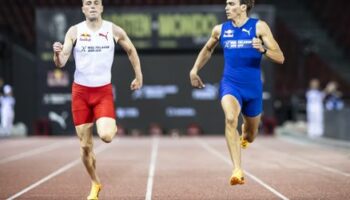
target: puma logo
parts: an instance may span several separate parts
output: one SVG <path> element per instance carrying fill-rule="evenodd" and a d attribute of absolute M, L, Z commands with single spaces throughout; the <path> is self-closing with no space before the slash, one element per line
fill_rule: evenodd
<path fill-rule="evenodd" d="M 250 29 L 248 30 L 244 28 L 243 27 L 242 32 L 246 32 L 250 37 L 250 32 L 252 28 L 250 26 Z"/>
<path fill-rule="evenodd" d="M 108 34 L 108 31 L 106 34 L 100 33 L 99 32 L 99 36 L 100 36 L 104 37 L 108 42 L 108 36 L 107 38 Z"/>
<path fill-rule="evenodd" d="M 67 125 L 65 121 L 66 120 L 68 116 L 68 112 L 65 111 L 60 115 L 55 112 L 51 111 L 49 113 L 49 119 L 52 121 L 56 122 L 60 125 L 62 129 L 66 129 Z"/>

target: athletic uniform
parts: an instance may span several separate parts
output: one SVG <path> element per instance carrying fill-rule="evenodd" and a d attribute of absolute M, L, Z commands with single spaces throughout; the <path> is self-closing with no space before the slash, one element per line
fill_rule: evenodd
<path fill-rule="evenodd" d="M 222 24 L 222 28 L 220 38 L 220 43 L 224 51 L 225 66 L 220 86 L 220 96 L 221 98 L 226 95 L 232 95 L 238 100 L 243 114 L 249 117 L 254 117 L 258 115 L 262 112 L 262 91 L 261 72 L 260 65 L 262 54 L 252 46 L 252 40 L 256 35 L 256 27 L 257 19 L 249 18 L 247 22 L 242 27 L 235 27 L 232 21 L 228 21 Z"/>
<path fill-rule="evenodd" d="M 113 99 L 111 80 L 111 69 L 114 58 L 114 40 L 113 36 L 112 23 L 103 20 L 101 28 L 97 31 L 91 31 L 87 26 L 86 21 L 77 24 L 77 40 L 73 52 L 75 60 L 76 69 L 74 75 L 74 82 L 72 86 L 72 105 L 73 121 L 76 126 L 81 124 L 90 123 L 101 117 L 108 117 L 115 118 L 115 113 Z"/>

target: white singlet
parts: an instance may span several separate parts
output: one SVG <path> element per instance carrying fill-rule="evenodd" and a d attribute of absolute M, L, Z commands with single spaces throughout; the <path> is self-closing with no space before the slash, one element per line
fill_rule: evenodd
<path fill-rule="evenodd" d="M 111 69 L 114 58 L 114 40 L 113 36 L 112 23 L 107 21 L 103 21 L 101 28 L 97 31 L 93 31 L 88 28 L 85 21 L 77 24 L 77 37 L 76 44 L 73 51 L 75 60 L 76 68 L 74 76 L 74 82 L 80 85 L 91 87 L 97 87 L 106 85 L 111 83 Z"/>

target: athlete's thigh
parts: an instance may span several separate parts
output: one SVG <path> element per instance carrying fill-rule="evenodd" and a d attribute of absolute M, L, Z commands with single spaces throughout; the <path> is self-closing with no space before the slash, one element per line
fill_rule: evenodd
<path fill-rule="evenodd" d="M 87 98 L 88 100 L 88 94 L 86 91 L 83 87 L 73 83 L 72 90 L 72 100 L 71 107 L 74 125 L 77 126 L 85 124 L 92 123 L 93 121 L 93 113 L 90 107 Z"/>
<path fill-rule="evenodd" d="M 94 119 L 96 120 L 100 118 L 104 118 L 104 117 L 116 119 L 114 118 L 116 117 L 115 112 L 114 100 L 113 97 L 112 90 L 108 87 L 106 88 L 105 88 L 98 93 L 95 94 L 96 96 L 95 106 L 93 107 Z"/>
<path fill-rule="evenodd" d="M 113 118 L 107 117 L 100 117 L 102 118 L 98 118 L 96 122 L 97 130 L 97 131 L 100 137 L 101 136 L 104 134 L 114 134 L 117 129 L 116 122 L 117 121 Z"/>
<path fill-rule="evenodd" d="M 243 104 L 242 113 L 243 115 L 248 117 L 253 118 L 261 114 L 262 112 L 262 96 L 258 96 L 252 99 L 249 99 L 247 100 L 243 98 Z"/>
<path fill-rule="evenodd" d="M 227 118 L 231 118 L 238 119 L 239 114 L 241 110 L 241 107 L 239 102 L 235 96 L 228 94 L 226 95 L 224 95 L 221 100 L 221 104 L 225 114 L 226 119 Z"/>
<path fill-rule="evenodd" d="M 243 119 L 245 128 L 248 133 L 252 133 L 252 134 L 256 132 L 256 130 L 258 130 L 261 118 L 261 114 L 258 115 L 254 117 L 250 117 L 243 114 Z"/>
<path fill-rule="evenodd" d="M 93 123 L 85 123 L 87 124 L 83 124 L 75 126 L 76 132 L 79 138 L 82 145 L 87 144 L 92 144 L 93 130 Z"/>

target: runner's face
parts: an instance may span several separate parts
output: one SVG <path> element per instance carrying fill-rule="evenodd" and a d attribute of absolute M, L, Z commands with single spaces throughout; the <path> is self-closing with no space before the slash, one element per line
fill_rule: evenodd
<path fill-rule="evenodd" d="M 101 15 L 103 11 L 102 1 L 100 0 L 84 0 L 83 2 L 82 11 L 87 19 L 92 21 L 98 19 Z"/>
<path fill-rule="evenodd" d="M 227 16 L 227 19 L 231 19 L 231 20 L 236 18 L 237 16 L 241 14 L 243 10 L 242 9 L 243 6 L 246 6 L 240 4 L 240 0 L 227 0 L 226 3 L 225 11 Z"/>

